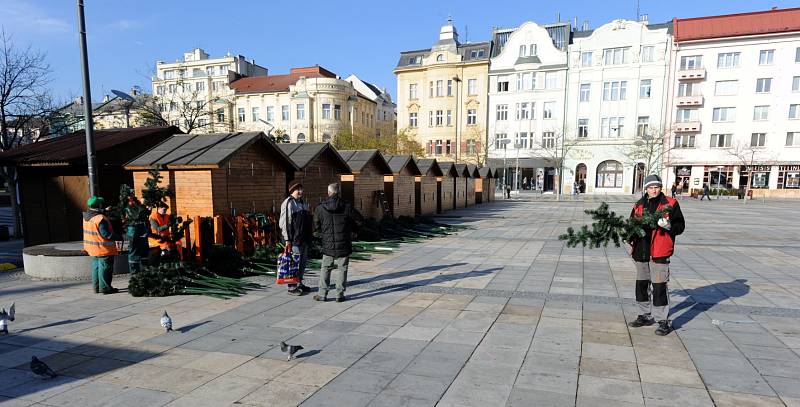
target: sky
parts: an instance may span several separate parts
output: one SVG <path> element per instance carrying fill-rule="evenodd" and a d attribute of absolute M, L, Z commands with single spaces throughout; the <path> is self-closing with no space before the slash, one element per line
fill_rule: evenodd
<path fill-rule="evenodd" d="M 287 73 L 290 68 L 318 64 L 343 77 L 354 74 L 396 95 L 396 81 L 393 72 L 401 51 L 430 48 L 437 39 L 440 28 L 451 15 L 462 41 L 480 42 L 490 39 L 492 27 L 516 27 L 528 20 L 543 24 L 555 22 L 560 14 L 561 21 L 588 20 L 591 29 L 618 18 L 635 19 L 637 0 L 564 0 L 560 1 L 514 0 L 475 1 L 471 0 L 331 1 L 240 0 L 236 1 L 178 0 L 85 0 L 92 98 L 97 102 L 112 89 L 129 91 L 135 84 L 150 92 L 150 78 L 157 60 L 172 61 L 182 58 L 183 53 L 198 46 L 215 58 L 229 53 L 242 55 L 269 69 L 270 74 Z M 0 25 L 19 47 L 28 47 L 45 53 L 52 70 L 50 86 L 56 99 L 66 101 L 82 93 L 76 1 L 58 0 L 0 0 Z M 799 0 L 640 0 L 640 10 L 654 23 L 680 18 L 753 11 L 800 6 Z"/>

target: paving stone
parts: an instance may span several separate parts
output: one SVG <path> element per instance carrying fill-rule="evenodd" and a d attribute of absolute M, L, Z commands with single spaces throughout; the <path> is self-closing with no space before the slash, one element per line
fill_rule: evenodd
<path fill-rule="evenodd" d="M 103 406 L 138 407 L 162 406 L 169 403 L 173 400 L 177 398 L 177 396 L 169 393 L 146 389 L 132 388 L 124 391 L 120 395 L 109 400 Z"/>
<path fill-rule="evenodd" d="M 598 359 L 583 357 L 580 363 L 580 374 L 598 377 L 618 379 L 622 380 L 639 381 L 639 372 L 635 362 L 628 362 L 605 359 Z"/>
<path fill-rule="evenodd" d="M 353 390 L 336 389 L 327 387 L 324 387 L 314 394 L 299 406 L 305 407 L 318 406 L 322 407 L 333 406 L 346 406 L 359 407 L 366 406 L 375 398 L 376 394 L 358 392 Z"/>
<path fill-rule="evenodd" d="M 778 397 L 770 397 L 752 394 L 748 394 L 710 390 L 708 390 L 714 402 L 717 407 L 771 407 L 773 406 L 778 407 L 784 405 Z"/>
<path fill-rule="evenodd" d="M 732 392 L 771 396 L 775 396 L 774 392 L 759 374 L 754 371 L 751 373 L 736 371 L 721 371 L 705 369 L 699 371 L 700 375 L 709 390 L 715 390 L 723 392 Z"/>
<path fill-rule="evenodd" d="M 252 357 L 247 355 L 241 355 L 229 353 L 217 352 L 210 352 L 195 359 L 184 366 L 185 368 L 199 370 L 218 374 L 227 372 L 235 368 L 252 359 Z"/>
<path fill-rule="evenodd" d="M 439 400 L 442 395 L 451 384 L 451 380 L 445 377 L 432 377 L 415 375 L 413 374 L 401 373 L 385 388 L 384 393 L 390 394 L 403 395 L 409 397 L 432 400 Z"/>
<path fill-rule="evenodd" d="M 259 388 L 264 384 L 263 380 L 252 378 L 227 374 L 216 378 L 206 383 L 192 391 L 188 394 L 207 403 L 216 403 L 216 405 L 223 405 L 235 402 Z"/>
<path fill-rule="evenodd" d="M 367 370 L 371 370 L 388 373 L 399 373 L 408 366 L 415 357 L 413 354 L 395 353 L 372 351 L 366 355 L 353 365 L 352 367 Z"/>
<path fill-rule="evenodd" d="M 510 395 L 506 405 L 509 407 L 527 407 L 532 405 L 544 407 L 571 407 L 575 405 L 575 394 L 565 394 L 545 391 L 514 387 Z"/>
<path fill-rule="evenodd" d="M 608 345 L 599 343 L 585 342 L 583 346 L 582 356 L 599 359 L 605 359 L 629 362 L 636 362 L 636 357 L 633 348 L 629 346 Z"/>
<path fill-rule="evenodd" d="M 339 389 L 351 389 L 360 392 L 377 394 L 383 391 L 388 385 L 398 375 L 391 373 L 385 373 L 381 372 L 364 370 L 353 368 L 345 371 L 330 382 L 327 386 Z"/>
<path fill-rule="evenodd" d="M 267 407 L 296 407 L 312 394 L 320 388 L 313 386 L 270 381 L 265 385 L 244 397 L 240 401 L 241 404 Z"/>
<path fill-rule="evenodd" d="M 642 389 L 645 400 L 645 405 L 649 407 L 668 407 L 672 406 L 693 407 L 713 407 L 714 405 L 707 391 L 703 388 L 701 389 L 661 384 L 647 383 L 642 383 Z"/>
<path fill-rule="evenodd" d="M 655 383 L 697 388 L 703 389 L 705 387 L 700 377 L 694 369 L 683 369 L 667 366 L 651 365 L 639 363 L 638 368 L 642 383 Z"/>
<path fill-rule="evenodd" d="M 398 396 L 393 394 L 383 393 L 379 393 L 368 406 L 371 407 L 432 407 L 436 405 L 437 401 L 420 399 L 405 396 Z"/>
<path fill-rule="evenodd" d="M 294 366 L 274 379 L 277 382 L 299 384 L 320 387 L 326 384 L 342 372 L 345 369 L 335 366 L 323 365 L 308 363 L 299 363 Z"/>
<path fill-rule="evenodd" d="M 585 397 L 615 400 L 632 403 L 643 403 L 643 398 L 641 386 L 638 382 L 633 382 L 629 381 L 580 375 L 578 386 L 578 397 L 585 396 Z"/>

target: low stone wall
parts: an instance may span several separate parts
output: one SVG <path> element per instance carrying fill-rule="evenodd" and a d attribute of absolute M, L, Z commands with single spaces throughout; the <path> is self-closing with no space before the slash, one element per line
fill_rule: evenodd
<path fill-rule="evenodd" d="M 769 199 L 800 199 L 800 189 L 751 189 L 752 193 L 753 199 L 760 199 L 764 198 Z"/>
<path fill-rule="evenodd" d="M 25 273 L 32 277 L 51 280 L 91 280 L 91 258 L 82 249 L 82 242 L 62 242 L 28 247 L 23 250 L 23 265 Z M 127 253 L 123 253 L 115 257 L 114 268 L 114 274 L 124 274 L 128 272 Z"/>

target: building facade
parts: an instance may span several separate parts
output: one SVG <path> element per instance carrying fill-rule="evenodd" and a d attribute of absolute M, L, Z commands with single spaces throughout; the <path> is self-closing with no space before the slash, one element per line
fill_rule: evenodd
<path fill-rule="evenodd" d="M 264 131 L 283 138 L 291 142 L 331 142 L 336 135 L 348 130 L 351 134 L 374 135 L 381 131 L 386 131 L 378 121 L 379 108 L 375 100 L 358 92 L 352 82 L 344 80 L 325 68 L 316 65 L 311 67 L 293 68 L 289 74 L 239 78 L 229 83 L 233 93 L 234 130 L 243 131 Z M 388 110 L 384 105 L 379 109 Z M 386 122 L 381 115 L 381 123 Z"/>
<path fill-rule="evenodd" d="M 344 79 L 350 83 L 359 94 L 375 103 L 375 111 L 370 114 L 373 114 L 375 131 L 367 134 L 380 137 L 382 135 L 393 135 L 397 133 L 397 124 L 396 105 L 393 101 L 391 96 L 385 88 L 381 89 L 374 85 L 359 78 L 354 74 Z M 365 115 L 371 113 L 369 112 L 361 112 L 358 114 Z"/>
<path fill-rule="evenodd" d="M 156 61 L 156 74 L 152 78 L 152 92 L 162 111 L 163 117 L 173 125 L 178 126 L 185 130 L 189 127 L 197 128 L 194 132 L 204 132 L 208 133 L 230 131 L 234 128 L 232 90 L 228 85 L 231 80 L 241 76 L 256 77 L 268 75 L 267 69 L 258 65 L 254 61 L 247 61 L 243 55 L 234 56 L 229 54 L 220 58 L 211 58 L 203 49 L 197 48 L 183 54 L 183 59 L 170 63 Z"/>
<path fill-rule="evenodd" d="M 565 132 L 565 109 L 567 78 L 567 49 L 570 32 L 570 23 L 541 26 L 532 22 L 527 22 L 515 29 L 495 29 L 493 33 L 493 49 L 489 72 L 488 94 L 489 116 L 488 122 L 489 158 L 494 167 L 506 168 L 502 176 L 517 189 L 534 189 L 550 191 L 557 187 L 557 171 L 561 148 L 561 140 Z"/>
<path fill-rule="evenodd" d="M 640 21 L 616 20 L 592 30 L 575 31 L 569 50 L 567 113 L 567 131 L 565 135 L 564 193 L 569 193 L 577 186 L 580 193 L 641 193 L 644 177 L 651 173 L 661 174 L 664 139 L 670 139 L 670 133 L 666 126 L 665 114 L 671 44 L 671 24 L 649 24 L 645 18 Z"/>
<path fill-rule="evenodd" d="M 425 148 L 426 157 L 466 162 L 483 163 L 486 155 L 488 70 L 491 47 L 491 42 L 468 43 L 462 44 L 451 19 L 441 28 L 438 41 L 429 49 L 402 52 L 394 72 L 397 76 L 397 101 L 398 131 L 406 131 Z"/>
<path fill-rule="evenodd" d="M 730 189 L 751 187 L 755 195 L 782 196 L 800 196 L 800 8 L 794 9 L 778 9 L 761 12 L 674 20 L 675 44 L 672 55 L 669 103 L 669 117 L 672 123 L 674 135 L 665 158 L 667 166 L 667 184 L 677 183 L 683 191 L 701 189 L 703 184 Z"/>

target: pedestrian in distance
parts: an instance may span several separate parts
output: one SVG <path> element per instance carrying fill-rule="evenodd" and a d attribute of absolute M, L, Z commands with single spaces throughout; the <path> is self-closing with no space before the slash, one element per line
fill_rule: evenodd
<path fill-rule="evenodd" d="M 149 228 L 146 208 L 142 205 L 136 196 L 132 194 L 128 197 L 127 205 L 123 211 L 123 215 L 127 223 L 126 232 L 126 237 L 129 242 L 128 249 L 128 258 L 129 274 L 132 275 L 140 271 L 144 265 L 148 262 L 149 252 L 149 244 L 148 240 L 150 227 Z"/>
<path fill-rule="evenodd" d="M 92 285 L 95 293 L 110 294 L 117 293 L 118 289 L 111 286 L 113 272 L 114 258 L 118 254 L 122 238 L 114 232 L 111 222 L 107 216 L 103 197 L 93 196 L 87 200 L 88 211 L 83 213 L 83 246 L 88 255 L 92 257 Z"/>
<path fill-rule="evenodd" d="M 510 199 L 511 193 L 511 187 L 510 185 L 506 185 L 505 190 L 506 195 L 506 199 Z"/>
<path fill-rule="evenodd" d="M 311 289 L 303 284 L 303 277 L 306 267 L 308 251 L 312 243 L 313 235 L 313 221 L 308 203 L 303 198 L 304 191 L 302 183 L 296 180 L 289 184 L 289 195 L 282 203 L 280 208 L 279 226 L 285 243 L 291 252 L 299 256 L 299 282 L 295 284 L 287 284 L 288 294 L 293 295 L 303 295 L 309 293 Z"/>
<path fill-rule="evenodd" d="M 704 183 L 703 186 L 702 191 L 703 191 L 702 195 L 700 199 L 702 202 L 703 198 L 708 198 L 709 202 L 711 199 L 709 194 L 710 190 L 710 189 L 707 183 Z"/>
<path fill-rule="evenodd" d="M 654 333 L 661 336 L 669 334 L 672 330 L 669 318 L 669 304 L 668 283 L 670 275 L 670 258 L 674 251 L 675 238 L 684 232 L 685 222 L 678 201 L 663 194 L 661 179 L 656 175 L 650 175 L 645 178 L 644 186 L 647 193 L 634 205 L 630 217 L 641 217 L 645 213 L 654 214 L 668 206 L 671 208 L 657 221 L 655 228 L 645 227 L 645 235 L 631 241 L 631 255 L 635 265 L 636 273 L 635 295 L 639 310 L 638 317 L 627 325 L 635 328 L 659 324 Z"/>
<path fill-rule="evenodd" d="M 327 295 L 331 288 L 330 283 L 331 270 L 335 267 L 338 271 L 335 289 L 337 302 L 345 302 L 345 295 L 349 257 L 352 252 L 352 238 L 357 229 L 363 222 L 363 216 L 348 202 L 340 198 L 340 185 L 336 182 L 328 185 L 328 200 L 316 207 L 314 215 L 314 224 L 316 232 L 321 236 L 323 256 L 319 284 L 319 293 L 312 298 L 317 301 L 327 301 Z"/>
<path fill-rule="evenodd" d="M 676 198 L 677 190 L 677 181 L 675 184 L 674 182 L 671 188 L 671 196 L 672 198 Z"/>

